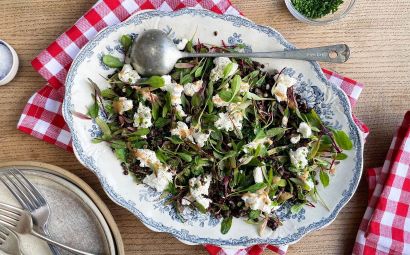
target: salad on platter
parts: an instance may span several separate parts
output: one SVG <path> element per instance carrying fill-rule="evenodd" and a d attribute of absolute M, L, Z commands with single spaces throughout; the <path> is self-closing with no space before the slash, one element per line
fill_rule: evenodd
<path fill-rule="evenodd" d="M 266 71 L 264 65 L 250 59 L 220 58 L 197 58 L 180 60 L 169 75 L 141 77 L 131 65 L 111 55 L 105 55 L 101 61 L 115 71 L 105 79 L 111 86 L 103 91 L 92 80 L 94 103 L 89 106 L 87 115 L 74 113 L 77 117 L 93 119 L 102 132 L 93 142 L 98 143 L 103 142 L 110 146 L 124 169 L 124 174 L 132 174 L 137 181 L 162 193 L 165 203 L 172 204 L 178 214 L 188 207 L 203 213 L 208 213 L 217 218 L 222 218 L 221 231 L 224 235 L 230 230 L 233 217 L 242 218 L 249 223 L 258 225 L 260 235 L 267 227 L 274 230 L 281 225 L 281 218 L 275 213 L 281 206 L 290 205 L 292 213 L 297 213 L 305 206 L 326 205 L 317 190 L 318 184 L 331 189 L 331 178 L 339 162 L 347 157 L 342 151 L 352 149 L 353 145 L 348 135 L 343 130 L 337 130 L 326 125 L 317 114 L 294 89 L 299 83 L 298 79 L 287 74 L 286 70 Z M 178 44 L 179 49 L 190 52 L 219 52 L 242 51 L 245 45 L 223 46 L 210 45 L 183 39 Z M 119 41 L 126 52 L 134 40 L 131 35 L 123 35 Z"/>

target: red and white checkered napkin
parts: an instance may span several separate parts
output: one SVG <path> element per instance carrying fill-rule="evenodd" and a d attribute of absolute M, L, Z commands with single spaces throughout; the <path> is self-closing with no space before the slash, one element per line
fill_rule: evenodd
<path fill-rule="evenodd" d="M 171 11 L 187 7 L 202 8 L 210 10 L 220 14 L 227 14 L 240 15 L 241 13 L 227 0 L 104 0 L 100 0 L 68 30 L 35 58 L 32 62 L 33 67 L 47 80 L 48 84 L 35 93 L 28 102 L 18 124 L 18 129 L 33 136 L 66 149 L 72 151 L 70 132 L 62 116 L 61 110 L 64 97 L 64 84 L 67 73 L 74 58 L 82 47 L 102 29 L 110 25 L 116 24 L 126 19 L 134 12 L 146 9 L 158 9 L 164 11 Z M 362 84 L 327 70 L 323 70 L 329 80 L 342 88 L 348 96 L 353 107 L 354 106 L 363 88 Z M 241 250 L 224 250 L 218 247 L 206 245 L 206 249 L 212 254 L 223 255 L 227 254 L 244 255 L 248 254 L 255 255 L 262 253 L 264 249 L 268 248 L 280 254 L 286 254 L 287 246 L 277 247 L 265 245 L 257 245 Z M 357 119 L 356 122 L 364 134 L 368 133 L 368 128 Z"/>
<path fill-rule="evenodd" d="M 410 110 L 405 116 L 402 124 L 394 137 L 385 161 L 383 167 L 368 170 L 369 196 L 369 202 L 356 239 L 353 254 L 410 254 L 410 211 L 409 207 L 410 199 Z"/>

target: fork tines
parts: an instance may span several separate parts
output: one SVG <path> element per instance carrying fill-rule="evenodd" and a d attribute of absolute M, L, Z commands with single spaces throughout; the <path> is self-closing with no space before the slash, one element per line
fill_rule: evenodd
<path fill-rule="evenodd" d="M 4 225 L 13 229 L 17 227 L 17 224 L 20 219 L 22 215 L 22 210 L 13 206 L 4 203 L 0 203 L 0 224 L 4 224 Z"/>
<path fill-rule="evenodd" d="M 4 175 L 0 175 L 0 179 L 7 187 L 13 194 L 21 204 L 31 212 L 37 208 L 46 204 L 46 202 L 43 197 L 34 185 L 22 174 L 20 170 L 12 168 L 8 170 Z"/>

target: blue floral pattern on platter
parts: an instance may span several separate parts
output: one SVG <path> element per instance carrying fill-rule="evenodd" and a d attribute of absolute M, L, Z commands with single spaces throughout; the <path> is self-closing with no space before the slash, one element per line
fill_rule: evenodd
<path fill-rule="evenodd" d="M 333 221 L 341 209 L 352 196 L 357 186 L 360 179 L 362 168 L 362 141 L 357 128 L 351 116 L 350 105 L 345 94 L 336 86 L 328 82 L 317 63 L 311 62 L 310 67 L 319 81 L 340 101 L 338 106 L 346 120 L 345 128 L 347 129 L 354 145 L 354 166 L 352 179 L 348 180 L 345 190 L 343 190 L 342 195 L 331 212 L 324 217 L 306 225 L 301 226 L 297 226 L 295 230 L 285 236 L 251 237 L 244 233 L 236 238 L 223 238 L 203 237 L 192 233 L 186 229 L 176 228 L 170 224 L 158 221 L 145 213 L 136 207 L 136 202 L 124 198 L 108 181 L 97 165 L 96 160 L 91 156 L 87 154 L 83 147 L 77 131 L 74 127 L 73 118 L 71 111 L 74 107 L 72 101 L 71 90 L 74 85 L 74 78 L 81 63 L 94 54 L 93 50 L 96 46 L 100 42 L 112 32 L 122 26 L 141 24 L 149 19 L 161 17 L 177 17 L 182 15 L 204 17 L 230 23 L 235 27 L 251 29 L 274 39 L 287 49 L 292 49 L 295 47 L 290 44 L 276 31 L 268 27 L 257 25 L 248 20 L 236 16 L 228 15 L 221 16 L 211 12 L 203 10 L 183 9 L 183 10 L 171 13 L 167 13 L 156 11 L 144 12 L 136 15 L 122 23 L 108 28 L 99 33 L 95 38 L 81 50 L 74 62 L 67 77 L 66 88 L 66 96 L 63 107 L 63 113 L 73 136 L 73 146 L 77 157 L 85 166 L 95 173 L 104 189 L 113 201 L 124 207 L 134 214 L 146 225 L 151 229 L 157 231 L 170 233 L 177 238 L 186 242 L 201 244 L 208 243 L 225 246 L 245 246 L 258 243 L 268 243 L 278 245 L 287 244 L 295 242 L 311 231 L 318 229 L 327 225 Z M 312 92 L 311 95 L 319 95 Z"/>

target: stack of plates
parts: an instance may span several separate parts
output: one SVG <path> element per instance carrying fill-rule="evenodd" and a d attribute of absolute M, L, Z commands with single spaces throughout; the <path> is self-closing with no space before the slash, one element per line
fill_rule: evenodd
<path fill-rule="evenodd" d="M 49 204 L 51 212 L 48 224 L 50 235 L 56 240 L 75 248 L 97 254 L 124 254 L 124 246 L 117 226 L 107 207 L 91 188 L 83 181 L 74 175 L 61 168 L 43 163 L 29 162 L 11 162 L 0 164 L 0 174 L 6 170 L 15 167 L 22 171 L 26 176 L 40 191 L 47 200 Z M 24 254 L 40 254 L 44 255 L 51 254 L 47 244 L 44 242 L 30 235 L 21 235 L 20 238 L 21 249 Z M 0 182 L 0 201 L 21 207 L 4 185 Z"/>

